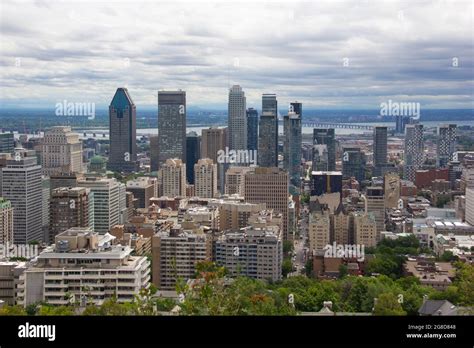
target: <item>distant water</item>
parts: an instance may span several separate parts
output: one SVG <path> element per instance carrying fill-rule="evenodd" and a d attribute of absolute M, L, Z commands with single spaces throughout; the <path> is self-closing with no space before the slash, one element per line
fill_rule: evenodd
<path fill-rule="evenodd" d="M 452 123 L 456 124 L 458 126 L 469 126 L 474 127 L 474 120 L 468 120 L 464 121 L 431 121 L 419 122 L 427 128 L 433 128 L 443 124 Z M 360 134 L 367 133 L 369 130 L 359 129 L 342 129 L 336 128 L 336 134 L 339 135 Z M 141 129 L 137 129 L 137 137 L 140 137 L 144 135 L 157 135 L 158 131 L 157 128 L 145 128 Z M 350 123 L 352 124 L 376 126 L 384 126 L 393 127 L 396 125 L 392 122 L 377 122 L 373 123 Z M 95 138 L 100 139 L 107 139 L 109 130 L 104 128 L 100 129 L 96 129 L 93 131 L 97 133 Z M 199 136 L 202 130 L 209 127 L 200 126 L 198 127 L 187 127 L 187 132 L 195 131 Z M 314 128 L 308 127 L 303 127 L 302 131 L 304 135 L 305 134 L 312 134 Z M 92 137 L 92 130 L 86 130 L 88 137 Z M 283 135 L 283 126 L 279 125 L 279 133 Z M 77 129 L 77 131 L 82 138 L 84 130 Z M 102 136 L 102 133 L 106 133 L 105 137 Z"/>

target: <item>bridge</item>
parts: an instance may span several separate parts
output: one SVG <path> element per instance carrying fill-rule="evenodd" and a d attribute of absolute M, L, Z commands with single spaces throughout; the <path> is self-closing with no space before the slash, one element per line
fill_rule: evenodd
<path fill-rule="evenodd" d="M 303 124 L 302 122 L 302 127 L 315 128 L 328 128 L 349 129 L 353 129 L 362 130 L 373 131 L 374 127 L 375 126 L 369 125 L 358 124 L 348 123 L 339 123 L 319 122 L 304 122 Z M 391 126 L 387 126 L 388 130 L 395 129 L 395 127 Z"/>

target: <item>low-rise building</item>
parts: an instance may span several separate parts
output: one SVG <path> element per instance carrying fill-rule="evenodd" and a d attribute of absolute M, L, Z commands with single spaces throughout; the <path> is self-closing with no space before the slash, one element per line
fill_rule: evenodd
<path fill-rule="evenodd" d="M 282 279 L 282 263 L 283 259 L 282 240 L 280 236 L 280 230 L 278 226 L 268 226 L 263 228 L 255 227 L 250 227 L 244 228 L 237 232 L 232 231 L 224 234 L 215 242 L 215 259 L 216 263 L 226 268 L 231 276 L 236 276 L 241 275 L 256 279 L 264 280 L 277 281 Z"/>
<path fill-rule="evenodd" d="M 109 298 L 115 296 L 119 302 L 125 302 L 132 301 L 142 288 L 148 288 L 150 284 L 150 263 L 145 256 L 131 256 L 132 249 L 128 246 L 113 245 L 114 236 L 107 233 L 101 235 L 87 228 L 72 228 L 55 236 L 55 244 L 45 249 L 29 267 L 20 275 L 17 294 L 17 303 L 24 306 L 43 301 L 52 305 L 64 305 L 71 303 L 73 299 L 82 303 L 92 303 L 99 305 Z"/>

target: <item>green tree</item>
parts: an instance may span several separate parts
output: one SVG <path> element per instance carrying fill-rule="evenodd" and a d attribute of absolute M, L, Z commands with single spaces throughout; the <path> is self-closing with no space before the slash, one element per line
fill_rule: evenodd
<path fill-rule="evenodd" d="M 285 258 L 282 263 L 282 274 L 284 278 L 286 278 L 288 274 L 292 272 L 293 268 L 293 266 L 292 262 L 290 258 Z"/>
<path fill-rule="evenodd" d="M 374 315 L 385 316 L 399 316 L 406 315 L 406 313 L 403 309 L 401 305 L 398 301 L 398 297 L 393 294 L 389 293 L 384 293 L 379 296 L 377 301 L 374 307 Z"/>
<path fill-rule="evenodd" d="M 283 253 L 286 255 L 290 254 L 294 249 L 294 246 L 292 241 L 285 240 L 283 243 Z"/>
<path fill-rule="evenodd" d="M 447 250 L 449 251 L 446 251 L 441 255 L 440 260 L 444 262 L 450 262 L 455 261 L 459 258 L 452 253 L 454 252 Z"/>
<path fill-rule="evenodd" d="M 348 273 L 348 268 L 346 264 L 341 264 L 339 267 L 339 276 L 337 276 L 341 279 L 345 277 Z"/>
<path fill-rule="evenodd" d="M 25 310 L 26 309 L 19 305 L 6 305 L 1 308 L 0 309 L 0 316 L 23 316 L 27 314 Z"/>

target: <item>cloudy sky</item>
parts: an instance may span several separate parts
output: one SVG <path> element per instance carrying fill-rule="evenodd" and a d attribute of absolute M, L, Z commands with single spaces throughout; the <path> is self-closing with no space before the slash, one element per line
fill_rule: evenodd
<path fill-rule="evenodd" d="M 100 108 L 108 105 L 117 87 L 127 86 L 138 108 L 156 107 L 157 89 L 182 89 L 186 91 L 189 106 L 226 108 L 228 87 L 233 84 L 240 84 L 246 92 L 248 106 L 261 107 L 261 93 L 277 93 L 280 106 L 293 100 L 303 101 L 305 107 L 324 108 L 360 108 L 377 109 L 382 101 L 417 101 L 425 108 L 473 108 L 474 75 L 473 2 L 469 1 L 377 0 L 329 1 L 178 1 L 169 2 L 159 1 L 12 1 L 2 0 L 0 4 L 0 103 L 5 107 L 30 106 L 53 107 L 58 101 L 93 102 Z"/>

